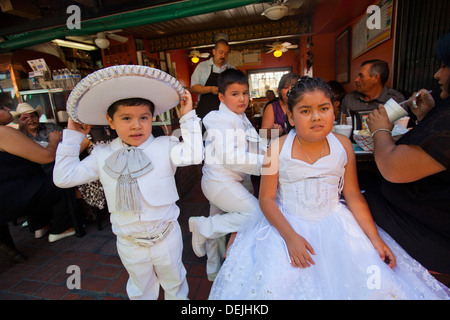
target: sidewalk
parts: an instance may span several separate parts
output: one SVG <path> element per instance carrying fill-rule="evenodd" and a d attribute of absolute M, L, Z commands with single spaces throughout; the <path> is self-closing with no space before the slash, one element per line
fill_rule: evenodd
<path fill-rule="evenodd" d="M 73 236 L 54 243 L 49 243 L 46 236 L 37 240 L 27 227 L 20 226 L 25 219 L 19 219 L 17 227 L 10 225 L 11 233 L 18 249 L 24 253 L 28 258 L 26 262 L 19 264 L 14 264 L 0 251 L 0 300 L 129 300 L 125 291 L 128 275 L 118 256 L 116 246 L 116 236 L 112 233 L 108 214 L 104 214 L 102 218 L 103 230 L 98 230 L 95 221 L 86 225 L 86 235 L 80 238 Z M 183 176 L 183 181 L 190 181 L 184 188 L 189 190 L 178 204 L 180 208 L 179 222 L 182 230 L 184 245 L 182 258 L 186 268 L 190 300 L 204 300 L 208 298 L 212 283 L 206 278 L 206 257 L 198 258 L 194 253 L 191 246 L 191 234 L 188 229 L 188 220 L 190 216 L 208 215 L 209 205 L 200 191 L 199 183 L 194 182 Z M 81 289 L 68 289 L 66 283 L 72 272 L 67 273 L 67 268 L 72 265 L 80 266 L 81 275 Z M 450 280 L 449 275 L 434 275 L 440 281 L 450 287 Z"/>
<path fill-rule="evenodd" d="M 28 258 L 26 262 L 19 264 L 12 263 L 5 254 L 0 253 L 0 300 L 128 300 L 126 292 L 126 284 L 128 275 L 119 258 L 116 247 L 116 236 L 112 233 L 108 214 L 104 214 L 102 218 L 103 229 L 98 231 L 96 222 L 92 222 L 86 225 L 86 236 L 79 238 L 75 236 L 66 238 L 54 243 L 49 243 L 46 236 L 37 240 L 27 227 L 21 226 L 24 219 L 19 219 L 17 227 L 10 224 L 11 233 L 18 249 L 24 253 Z M 185 197 L 179 204 L 180 210 L 179 220 L 184 240 L 183 259 L 187 272 L 190 300 L 207 300 L 212 283 L 206 278 L 206 257 L 198 258 L 191 249 L 191 234 L 188 228 L 188 217 L 195 215 L 208 215 L 209 205 L 199 192 L 199 183 L 190 189 L 190 196 Z M 69 290 L 66 284 L 68 279 L 73 273 L 67 272 L 67 268 L 72 265 L 80 266 L 81 275 L 81 289 L 75 289 Z"/>

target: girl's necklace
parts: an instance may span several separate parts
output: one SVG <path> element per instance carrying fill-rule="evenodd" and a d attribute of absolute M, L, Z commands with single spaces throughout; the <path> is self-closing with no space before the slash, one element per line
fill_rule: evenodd
<path fill-rule="evenodd" d="M 322 158 L 325 148 L 325 143 L 326 141 L 324 140 L 323 146 L 320 154 L 318 158 L 314 161 L 313 162 L 311 158 L 308 154 L 302 146 L 302 145 L 296 134 L 296 140 L 304 153 L 308 159 L 311 163 L 315 163 L 317 161 L 321 158 Z"/>

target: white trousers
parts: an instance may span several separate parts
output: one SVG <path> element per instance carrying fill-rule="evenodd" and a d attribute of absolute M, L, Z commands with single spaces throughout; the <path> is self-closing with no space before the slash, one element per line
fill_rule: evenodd
<path fill-rule="evenodd" d="M 166 300 L 170 300 L 181 299 L 186 300 L 188 295 L 188 286 L 186 278 L 186 271 L 182 261 L 182 254 L 183 246 L 181 230 L 177 221 L 173 221 L 171 229 L 164 236 L 162 240 L 153 245 L 138 244 L 133 241 L 117 236 L 117 245 L 119 256 L 129 275 L 126 289 L 130 300 L 158 300 L 160 284 L 164 291 Z"/>
<path fill-rule="evenodd" d="M 210 217 L 198 220 L 198 229 L 199 233 L 208 239 L 207 244 L 207 274 L 211 275 L 218 272 L 222 264 L 225 251 L 225 235 L 239 231 L 242 225 L 254 218 L 261 212 L 258 199 L 253 194 L 253 187 L 249 178 L 241 182 L 231 181 L 226 183 L 212 180 L 202 179 L 202 190 L 205 196 L 210 202 Z"/>

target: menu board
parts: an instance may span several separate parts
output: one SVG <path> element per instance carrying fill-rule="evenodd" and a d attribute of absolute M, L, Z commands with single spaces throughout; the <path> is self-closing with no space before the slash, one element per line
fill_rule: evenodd
<path fill-rule="evenodd" d="M 249 50 L 251 51 L 239 52 L 231 52 L 228 56 L 228 57 L 227 61 L 232 65 L 236 67 L 245 66 L 256 65 L 260 65 L 261 63 L 261 50 Z"/>
<path fill-rule="evenodd" d="M 379 24 L 380 28 L 373 28 L 369 29 L 367 22 L 369 18 L 374 19 L 375 12 L 365 14 L 354 26 L 352 32 L 352 59 L 354 59 L 381 43 L 391 38 L 392 26 L 393 6 L 394 0 L 381 0 L 376 5 L 379 9 Z"/>

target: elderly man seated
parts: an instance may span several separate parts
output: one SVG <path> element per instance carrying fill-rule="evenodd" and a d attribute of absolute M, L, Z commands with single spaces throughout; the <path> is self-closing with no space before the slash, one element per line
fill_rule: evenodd
<path fill-rule="evenodd" d="M 357 113 L 363 111 L 372 111 L 373 109 L 377 109 L 380 104 L 384 104 L 391 98 L 398 102 L 401 102 L 405 100 L 404 96 L 398 91 L 386 86 L 386 82 L 388 81 L 390 74 L 389 66 L 385 61 L 379 60 L 369 60 L 362 63 L 358 72 L 358 74 L 354 81 L 355 82 L 356 90 L 350 93 L 346 94 L 342 102 L 341 114 L 347 114 L 347 116 L 352 116 Z M 356 129 L 361 129 L 360 119 L 357 117 Z"/>
<path fill-rule="evenodd" d="M 48 144 L 48 140 L 50 132 L 54 131 L 58 131 L 62 132 L 62 128 L 54 123 L 40 123 L 40 118 L 43 113 L 42 107 L 38 106 L 35 110 L 29 103 L 19 103 L 17 107 L 15 112 L 11 112 L 14 117 L 14 122 L 19 124 L 19 130 L 40 144 L 44 147 Z M 43 165 L 43 168 L 46 173 L 51 176 L 53 168 L 53 163 Z"/>
<path fill-rule="evenodd" d="M 62 132 L 62 128 L 59 126 L 51 122 L 41 123 L 40 119 L 43 113 L 42 107 L 38 106 L 35 110 L 29 103 L 19 103 L 16 108 L 16 110 L 10 113 L 14 116 L 14 122 L 19 124 L 19 130 L 45 148 L 49 142 L 49 137 L 52 131 Z M 77 236 L 83 236 L 85 233 L 82 222 L 79 218 L 75 202 L 75 191 L 71 189 L 66 190 L 62 190 L 63 198 L 58 203 L 54 210 L 64 212 L 75 220 L 74 226 L 76 230 L 66 234 L 56 236 L 52 235 L 50 239 L 51 242 L 59 240 L 67 236 L 77 234 Z M 37 229 L 35 219 L 30 218 L 28 221 L 30 225 L 30 229 L 35 232 L 35 238 L 41 238 L 50 230 L 50 221 L 48 221 L 48 225 L 43 228 Z M 53 173 L 54 162 L 42 164 L 42 168 L 47 176 L 52 177 Z M 85 148 L 87 145 L 81 147 Z"/>

